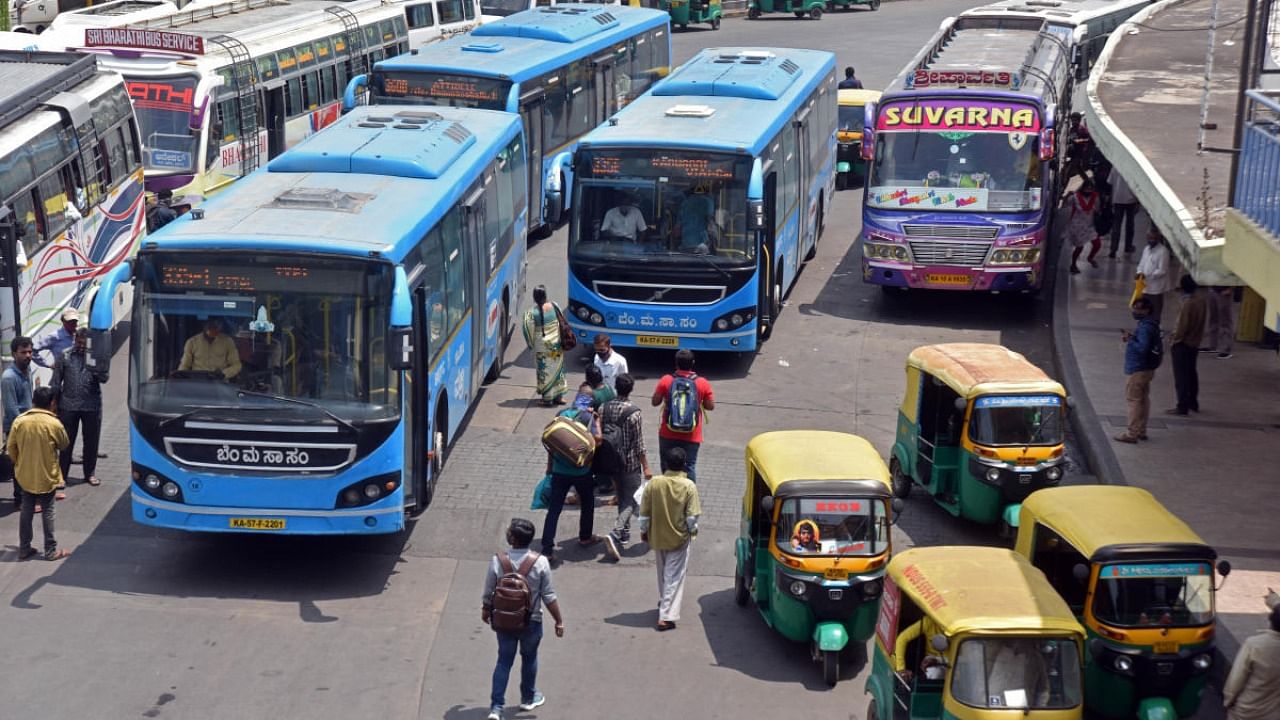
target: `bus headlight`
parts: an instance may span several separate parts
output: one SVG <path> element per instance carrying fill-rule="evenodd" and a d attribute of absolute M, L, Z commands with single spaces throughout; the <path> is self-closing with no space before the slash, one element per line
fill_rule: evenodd
<path fill-rule="evenodd" d="M 1007 248 L 993 251 L 988 260 L 988 264 L 995 265 L 1018 265 L 1034 263 L 1038 260 L 1041 252 L 1039 248 Z"/>
<path fill-rule="evenodd" d="M 159 489 L 162 483 L 160 478 L 154 474 L 148 474 L 144 479 L 144 484 L 147 489 L 154 491 Z"/>
<path fill-rule="evenodd" d="M 597 312 L 593 312 L 590 316 L 589 321 L 593 324 L 599 325 L 603 325 L 604 323 L 603 317 Z"/>
<path fill-rule="evenodd" d="M 377 484 L 371 483 L 365 485 L 363 489 L 363 493 L 365 497 L 371 500 L 376 499 L 381 495 L 381 489 Z"/>
<path fill-rule="evenodd" d="M 579 321 L 600 325 L 604 325 L 604 316 L 594 308 L 588 305 L 575 301 L 570 300 L 568 313 Z"/>
<path fill-rule="evenodd" d="M 711 322 L 710 327 L 713 332 L 722 332 L 736 329 L 742 327 L 755 318 L 755 308 L 741 308 L 729 312 L 717 318 Z"/>
<path fill-rule="evenodd" d="M 728 320 L 724 318 L 721 318 L 716 320 L 714 325 L 716 330 L 723 331 L 729 329 L 729 324 Z"/>
<path fill-rule="evenodd" d="M 1005 250 L 997 250 L 991 255 L 990 262 L 994 264 L 1003 264 L 1009 261 L 1009 252 Z"/>
<path fill-rule="evenodd" d="M 583 306 L 578 306 L 576 313 L 579 318 L 585 321 L 589 319 L 590 315 L 590 311 L 587 307 Z"/>
<path fill-rule="evenodd" d="M 371 504 L 384 499 L 395 492 L 400 488 L 402 480 L 400 473 L 397 471 L 361 479 L 338 490 L 335 499 L 335 508 L 357 507 Z"/>
<path fill-rule="evenodd" d="M 899 245 L 893 246 L 893 255 L 894 259 L 905 262 L 910 258 L 906 247 Z"/>
<path fill-rule="evenodd" d="M 1205 653 L 1195 656 L 1192 660 L 1192 664 L 1195 669 L 1199 671 L 1205 671 L 1212 665 L 1212 658 L 1210 654 Z"/>
<path fill-rule="evenodd" d="M 170 481 L 163 484 L 161 491 L 164 496 L 171 499 L 177 497 L 180 491 L 178 486 L 174 482 Z"/>

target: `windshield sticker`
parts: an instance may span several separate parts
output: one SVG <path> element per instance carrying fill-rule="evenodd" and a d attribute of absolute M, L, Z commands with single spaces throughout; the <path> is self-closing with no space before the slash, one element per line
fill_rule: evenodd
<path fill-rule="evenodd" d="M 982 132 L 1016 132 L 1037 133 L 1040 129 L 1040 122 L 1037 111 L 1029 105 L 1004 103 L 952 100 L 921 100 L 911 104 L 902 103 L 885 105 L 877 118 L 877 130 L 899 130 L 956 131 Z"/>
<path fill-rule="evenodd" d="M 1144 578 L 1169 577 L 1202 576 L 1210 575 L 1210 566 L 1206 563 L 1162 563 L 1158 564 L 1116 564 L 1104 566 L 1099 572 L 1099 577 L 1106 579 Z"/>
<path fill-rule="evenodd" d="M 996 407 L 1052 406 L 1056 407 L 1062 405 L 1062 397 L 1055 395 L 1015 396 L 986 396 L 978 398 L 975 402 L 975 407 L 979 408 Z"/>
<path fill-rule="evenodd" d="M 987 189 L 968 189 L 957 188 L 953 189 L 922 187 L 874 187 L 869 190 L 878 207 L 921 208 L 945 210 L 952 209 L 986 210 L 987 205 Z"/>
<path fill-rule="evenodd" d="M 1008 135 L 1008 141 L 1011 148 L 1016 151 L 1020 150 L 1025 146 L 1029 136 L 1027 133 L 1019 132 L 1010 132 Z"/>

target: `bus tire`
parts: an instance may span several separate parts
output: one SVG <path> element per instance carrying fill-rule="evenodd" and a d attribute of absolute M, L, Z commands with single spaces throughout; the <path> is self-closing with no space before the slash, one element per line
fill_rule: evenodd
<path fill-rule="evenodd" d="M 508 297 L 505 290 L 502 305 L 497 354 L 484 379 L 485 384 L 494 383 L 499 377 L 502 370 L 509 337 L 509 328 L 510 322 L 508 313 L 509 303 Z"/>
<path fill-rule="evenodd" d="M 805 261 L 810 261 L 816 256 L 817 252 L 818 243 L 821 237 L 825 226 L 824 209 L 824 202 L 820 197 L 817 209 L 815 221 L 815 231 L 813 244 L 805 256 Z"/>

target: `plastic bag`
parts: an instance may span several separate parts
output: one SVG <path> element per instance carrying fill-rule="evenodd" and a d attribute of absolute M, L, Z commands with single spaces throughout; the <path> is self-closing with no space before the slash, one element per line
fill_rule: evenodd
<path fill-rule="evenodd" d="M 548 508 L 550 503 L 552 475 L 546 474 L 535 487 L 530 508 L 532 510 L 543 510 Z"/>
<path fill-rule="evenodd" d="M 1132 307 L 1133 305 L 1144 293 L 1146 285 L 1144 276 L 1139 275 L 1135 281 L 1135 287 L 1132 295 L 1131 296 L 1129 306 Z"/>
<path fill-rule="evenodd" d="M 636 504 L 637 508 L 641 505 L 646 490 L 649 483 L 647 479 L 636 490 L 633 497 Z"/>

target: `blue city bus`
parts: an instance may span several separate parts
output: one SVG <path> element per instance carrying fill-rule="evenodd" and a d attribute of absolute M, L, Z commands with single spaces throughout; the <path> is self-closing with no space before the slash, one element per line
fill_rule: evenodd
<path fill-rule="evenodd" d="M 607 331 L 615 345 L 751 352 L 769 336 L 804 260 L 813 256 L 834 189 L 837 105 L 835 57 L 829 52 L 793 49 L 713 48 L 704 51 L 581 140 L 576 153 L 557 156 L 552 174 L 563 173 L 569 182 L 567 198 L 551 184 L 546 202 L 553 207 L 567 199 L 571 208 L 568 248 L 569 323 L 580 338 Z"/>
<path fill-rule="evenodd" d="M 497 377 L 525 285 L 527 208 L 525 143 L 518 116 L 485 110 L 407 106 L 356 110 L 146 239 L 133 264 L 111 274 L 103 287 L 134 283 L 129 395 L 133 517 L 142 524 L 202 531 L 316 534 L 387 533 L 403 529 L 406 515 L 428 504 L 447 450 L 484 380 Z M 109 359 L 110 304 L 98 303 L 91 310 L 94 358 Z"/>
<path fill-rule="evenodd" d="M 353 108 L 363 94 L 371 105 L 422 104 L 483 108 L 521 114 L 528 143 L 528 181 L 531 203 L 530 230 L 545 234 L 561 219 L 546 214 L 542 205 L 544 179 L 554 154 L 574 148 L 579 138 L 636 98 L 670 71 L 670 15 L 663 11 L 614 5 L 562 4 L 523 11 L 479 27 L 469 33 L 434 43 L 376 64 L 370 76 L 356 76 L 348 85 L 344 106 Z"/>

